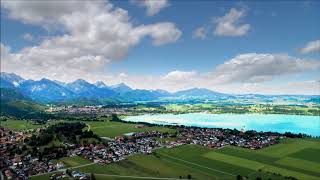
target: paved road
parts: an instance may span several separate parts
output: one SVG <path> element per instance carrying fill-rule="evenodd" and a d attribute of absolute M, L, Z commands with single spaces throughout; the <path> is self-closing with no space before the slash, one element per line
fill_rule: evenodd
<path fill-rule="evenodd" d="M 88 125 L 88 130 L 86 131 L 90 131 L 91 127 L 90 125 L 86 123 L 87 127 Z"/>

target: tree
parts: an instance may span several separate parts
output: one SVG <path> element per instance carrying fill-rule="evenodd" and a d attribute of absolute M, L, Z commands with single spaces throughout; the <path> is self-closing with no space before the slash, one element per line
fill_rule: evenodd
<path fill-rule="evenodd" d="M 242 180 L 242 176 L 241 175 L 237 175 L 236 178 L 238 180 Z"/>
<path fill-rule="evenodd" d="M 119 118 L 116 114 L 112 114 L 111 122 L 112 121 L 119 122 L 123 121 L 120 119 Z"/>
<path fill-rule="evenodd" d="M 90 179 L 92 180 L 96 180 L 95 176 L 92 172 L 91 175 Z"/>

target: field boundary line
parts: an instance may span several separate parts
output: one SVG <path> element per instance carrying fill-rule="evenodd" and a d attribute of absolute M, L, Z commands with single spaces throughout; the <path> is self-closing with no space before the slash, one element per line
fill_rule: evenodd
<path fill-rule="evenodd" d="M 133 176 L 117 175 L 103 174 L 99 174 L 94 173 L 92 174 L 100 176 L 115 177 L 119 177 L 128 178 L 143 179 L 147 179 L 162 180 L 182 180 L 178 178 L 167 178 L 155 177 L 139 176 Z M 188 179 L 181 179 L 183 180 L 187 180 Z"/>
<path fill-rule="evenodd" d="M 188 161 L 178 158 L 168 155 L 161 154 L 161 155 L 166 156 L 170 158 L 174 159 L 187 163 L 200 167 L 214 171 L 229 175 L 233 176 L 237 176 L 234 174 L 233 174 L 219 170 L 215 169 L 205 166 L 198 164 Z"/>
<path fill-rule="evenodd" d="M 174 160 L 164 159 L 163 160 L 168 162 L 171 163 L 181 166 L 192 169 L 193 170 L 194 170 L 198 171 L 207 176 L 213 176 L 217 179 L 219 178 L 217 176 L 212 174 L 208 172 L 206 172 L 201 169 L 196 169 L 182 163 L 175 162 Z"/>

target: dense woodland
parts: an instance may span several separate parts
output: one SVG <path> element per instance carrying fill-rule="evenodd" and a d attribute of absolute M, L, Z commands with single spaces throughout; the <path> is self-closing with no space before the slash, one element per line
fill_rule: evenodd
<path fill-rule="evenodd" d="M 59 140 L 60 142 L 69 143 L 73 143 L 75 144 L 80 143 L 80 139 L 86 138 L 90 138 L 101 139 L 91 131 L 87 131 L 82 129 L 86 127 L 86 124 L 81 122 L 76 122 L 74 123 L 60 123 L 52 125 L 47 128 L 43 129 L 37 134 L 33 134 L 31 138 L 27 140 L 26 141 L 28 145 L 33 146 L 41 146 L 45 145 L 49 143 L 55 139 Z"/>

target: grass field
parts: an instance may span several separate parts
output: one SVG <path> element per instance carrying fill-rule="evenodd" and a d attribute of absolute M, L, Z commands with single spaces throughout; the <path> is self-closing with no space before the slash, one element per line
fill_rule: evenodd
<path fill-rule="evenodd" d="M 42 125 L 36 124 L 35 125 L 32 121 L 24 120 L 8 120 L 6 121 L 1 121 L 0 123 L 1 123 L 0 125 L 6 128 L 14 130 L 26 130 L 35 129 L 41 127 L 42 127 L 53 124 L 65 121 L 61 120 L 50 121 L 45 124 L 40 124 Z"/>
<path fill-rule="evenodd" d="M 76 156 L 74 157 L 67 157 L 59 159 L 53 161 L 53 163 L 57 163 L 60 162 L 64 163 L 65 167 L 73 167 L 86 164 L 92 163 L 92 162 L 83 158 Z"/>
<path fill-rule="evenodd" d="M 90 130 L 91 130 L 96 134 L 102 137 L 110 137 L 112 138 L 116 136 L 121 136 L 127 133 L 134 132 L 138 132 L 151 131 L 153 130 L 163 132 L 173 132 L 176 130 L 163 127 L 156 126 L 152 127 L 148 127 L 138 128 L 137 125 L 139 124 L 133 124 L 117 122 L 113 122 L 108 119 L 105 119 L 105 121 L 97 122 L 99 121 L 83 121 L 90 126 Z M 23 130 L 34 129 L 48 125 L 60 122 L 64 122 L 66 121 L 60 120 L 53 121 L 46 123 L 48 124 L 40 125 L 36 125 L 31 122 L 32 121 L 20 120 L 9 120 L 5 121 L 1 121 L 1 126 L 11 129 L 16 130 Z"/>
<path fill-rule="evenodd" d="M 274 180 L 284 180 L 284 176 L 292 176 L 301 179 L 316 180 L 320 178 L 320 160 L 317 155 L 311 160 L 311 156 L 320 154 L 320 140 L 308 139 L 285 139 L 279 144 L 260 150 L 251 150 L 238 147 L 229 146 L 221 149 L 215 150 L 209 149 L 201 146 L 191 145 L 186 145 L 171 149 L 161 148 L 151 155 L 146 155 L 136 154 L 131 156 L 126 160 L 111 164 L 102 166 L 96 164 L 82 167 L 76 169 L 84 172 L 91 173 L 95 173 L 97 179 L 112 179 L 116 180 L 129 179 L 140 179 L 137 177 L 151 177 L 174 178 L 187 178 L 189 174 L 194 179 L 199 179 L 203 180 L 208 179 L 236 179 L 237 175 L 247 176 L 250 180 L 259 177 L 266 180 L 270 178 Z M 76 166 L 89 163 L 88 161 L 78 157 L 66 158 L 58 160 L 63 162 L 69 167 Z M 40 179 L 41 177 L 31 178 L 34 179 Z M 121 177 L 114 177 L 120 174 Z M 284 175 L 280 176 L 274 173 Z"/>
<path fill-rule="evenodd" d="M 285 178 L 272 173 L 278 173 L 284 176 L 292 176 L 301 179 L 315 180 L 320 178 L 320 173 L 319 169 L 320 161 L 318 160 L 310 161 L 302 158 L 309 155 L 305 153 L 310 152 L 310 147 L 313 153 L 320 153 L 320 140 L 315 140 L 288 139 L 282 141 L 282 143 L 271 147 L 260 150 L 252 150 L 236 147 L 229 146 L 218 150 L 213 150 L 198 146 L 191 145 L 187 145 L 171 149 L 164 148 L 157 151 L 156 154 L 147 156 L 141 155 L 134 155 L 124 161 L 110 165 L 104 166 L 94 165 L 80 168 L 81 171 L 102 174 L 124 175 L 131 176 L 140 176 L 151 177 L 149 176 L 178 178 L 181 176 L 185 179 L 189 173 L 194 179 L 235 179 L 236 175 L 248 176 L 251 179 L 256 179 L 256 177 L 263 177 L 263 179 L 283 179 Z M 294 152 L 291 148 L 296 149 Z"/>
<path fill-rule="evenodd" d="M 187 145 L 172 149 L 162 148 L 158 150 L 152 155 L 146 155 L 136 154 L 131 156 L 126 160 L 108 165 L 103 166 L 94 164 L 78 168 L 81 171 L 89 173 L 95 173 L 97 179 L 129 179 L 127 176 L 134 176 L 130 179 L 140 179 L 135 177 L 151 177 L 174 178 L 187 178 L 188 174 L 194 179 L 235 179 L 237 175 L 247 176 L 251 179 L 255 179 L 258 177 L 263 177 L 263 179 L 283 180 L 285 178 L 273 173 L 280 174 L 284 176 L 292 176 L 299 179 L 315 180 L 320 178 L 320 139 L 285 139 L 279 144 L 275 145 L 259 150 L 253 150 L 231 146 L 216 150 L 209 149 L 201 146 Z M 161 127 L 151 127 L 137 128 L 135 124 L 130 124 L 106 120 L 102 122 L 90 122 L 86 121 L 92 131 L 102 137 L 110 137 L 119 136 L 131 132 L 137 132 L 154 130 L 163 131 L 176 131 L 172 129 Z M 33 125 L 32 122 L 24 121 L 9 120 L 4 122 L 2 120 L 1 125 L 13 129 L 31 129 L 39 127 L 44 125 Z M 57 160 L 56 162 L 61 161 L 68 167 L 75 167 L 81 165 L 91 163 L 79 157 L 69 157 Z M 34 179 L 48 179 L 49 175 L 44 175 L 31 178 Z M 115 177 L 112 175 L 120 175 L 126 177 Z M 51 121 L 50 123 L 55 123 L 60 121 Z"/>
<path fill-rule="evenodd" d="M 21 120 L 9 120 L 5 121 L 1 121 L 1 126 L 11 129 L 18 130 L 23 130 L 34 129 L 42 126 L 44 125 L 34 125 L 31 121 Z"/>
<path fill-rule="evenodd" d="M 108 120 L 106 120 L 102 122 L 85 122 L 90 125 L 90 130 L 91 130 L 96 134 L 102 137 L 110 137 L 121 136 L 125 134 L 125 133 L 136 132 L 151 131 L 153 130 L 163 132 L 173 132 L 176 130 L 163 127 L 156 126 L 154 127 L 150 127 L 136 128 L 137 124 L 133 124 L 117 122 L 113 122 Z"/>

